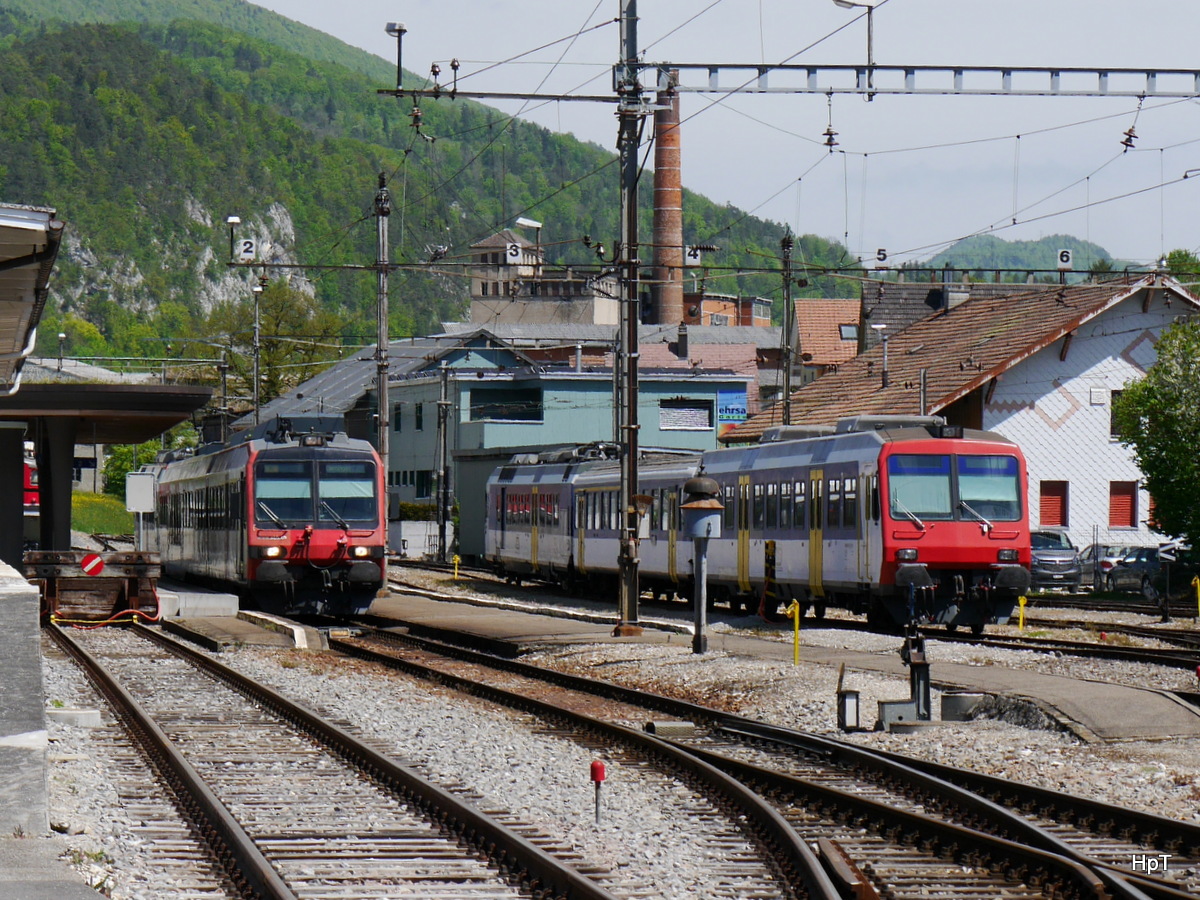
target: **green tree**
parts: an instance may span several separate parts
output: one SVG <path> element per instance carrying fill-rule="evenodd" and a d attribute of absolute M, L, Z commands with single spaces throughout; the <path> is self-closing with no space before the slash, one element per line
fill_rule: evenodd
<path fill-rule="evenodd" d="M 1113 401 L 1113 416 L 1123 444 L 1133 449 L 1136 461 L 1145 475 L 1145 485 L 1154 500 L 1155 528 L 1167 534 L 1186 538 L 1194 543 L 1200 538 L 1200 455 L 1196 451 L 1200 444 L 1200 318 L 1190 317 L 1176 322 L 1165 330 L 1157 345 L 1157 359 L 1142 379 L 1128 385 Z"/>
<path fill-rule="evenodd" d="M 126 494 L 126 474 L 136 471 L 142 466 L 154 462 L 157 454 L 162 448 L 161 441 L 156 440 L 137 445 L 119 445 L 112 447 L 106 456 L 103 469 L 104 493 L 118 498 L 124 502 Z"/>

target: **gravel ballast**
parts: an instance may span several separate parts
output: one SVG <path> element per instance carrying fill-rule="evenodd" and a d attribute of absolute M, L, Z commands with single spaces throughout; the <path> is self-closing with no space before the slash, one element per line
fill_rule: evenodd
<path fill-rule="evenodd" d="M 620 765 L 610 766 L 599 827 L 594 822 L 594 795 L 587 771 L 598 750 L 528 732 L 509 716 L 451 699 L 443 690 L 354 665 L 346 667 L 310 653 L 243 648 L 218 655 L 222 661 L 272 684 L 289 696 L 347 722 L 444 785 L 458 785 L 576 847 L 589 863 L 628 873 L 630 885 L 650 876 L 663 898 L 705 897 L 701 863 L 704 845 L 679 832 L 671 808 L 694 802 L 688 791 Z M 1200 749 L 1191 741 L 1133 742 L 1113 745 L 1085 744 L 1021 704 L 992 706 L 990 719 L 940 725 L 908 734 L 869 732 L 841 735 L 836 728 L 836 670 L 802 660 L 799 665 L 737 657 L 719 650 L 696 656 L 683 642 L 677 645 L 621 644 L 567 645 L 541 651 L 525 658 L 545 666 L 657 690 L 789 727 L 824 734 L 1200 824 Z M 69 842 L 84 881 L 104 881 L 113 898 L 160 898 L 149 858 L 128 840 L 130 819 L 115 791 L 104 755 L 109 742 L 98 731 L 51 722 L 51 819 Z M 929 641 L 932 658 L 984 666 L 1027 667 L 1056 674 L 1171 690 L 1195 690 L 1194 675 L 1177 670 Z M 47 702 L 74 706 L 98 703 L 72 665 L 49 654 L 45 662 Z M 908 679 L 849 670 L 844 687 L 859 691 L 864 719 L 875 712 L 877 701 L 906 697 Z M 881 654 L 895 654 L 899 638 L 838 629 L 808 629 L 802 640 Z M 738 624 L 714 622 L 713 629 L 734 629 Z M 933 710 L 940 709 L 940 692 L 934 691 Z"/>

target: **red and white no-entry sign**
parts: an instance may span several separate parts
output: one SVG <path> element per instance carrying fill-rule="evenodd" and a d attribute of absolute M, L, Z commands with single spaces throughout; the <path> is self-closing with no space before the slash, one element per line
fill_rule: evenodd
<path fill-rule="evenodd" d="M 84 573 L 90 575 L 98 575 L 104 570 L 104 561 L 98 553 L 88 553 L 81 559 L 81 567 Z"/>

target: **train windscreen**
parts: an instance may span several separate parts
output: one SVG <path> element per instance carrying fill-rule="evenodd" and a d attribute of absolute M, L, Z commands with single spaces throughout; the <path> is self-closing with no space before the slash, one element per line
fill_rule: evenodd
<path fill-rule="evenodd" d="M 988 520 L 1014 521 L 1021 518 L 1018 460 L 1010 455 L 897 454 L 888 458 L 889 509 L 893 519 L 946 520 L 956 518 L 980 518 Z"/>
<path fill-rule="evenodd" d="M 257 462 L 255 470 L 255 520 L 261 526 L 280 526 L 298 523 L 306 524 L 313 522 L 313 490 L 312 461 L 266 460 Z"/>
<path fill-rule="evenodd" d="M 958 481 L 960 500 L 981 516 L 991 521 L 1015 521 L 1020 519 L 1022 508 L 1019 487 L 1019 470 L 1018 461 L 1015 457 L 1006 455 L 984 455 L 974 456 L 960 455 L 958 459 Z"/>
<path fill-rule="evenodd" d="M 375 467 L 372 462 L 355 460 L 319 462 L 318 495 L 318 520 L 336 522 L 343 521 L 372 522 L 378 517 L 375 484 Z"/>

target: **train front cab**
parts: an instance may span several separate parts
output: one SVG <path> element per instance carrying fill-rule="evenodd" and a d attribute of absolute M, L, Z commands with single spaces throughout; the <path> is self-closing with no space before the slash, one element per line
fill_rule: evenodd
<path fill-rule="evenodd" d="M 883 511 L 883 566 L 880 577 L 880 596 L 890 619 L 897 622 L 912 620 L 943 624 L 952 630 L 963 625 L 979 633 L 988 622 L 1006 622 L 1029 583 L 1029 541 L 1024 462 L 1016 446 L 996 440 L 948 441 L 940 445 L 935 441 L 887 446 L 881 456 L 881 482 L 887 502 Z M 947 427 L 948 436 L 962 433 Z"/>
<path fill-rule="evenodd" d="M 248 486 L 250 525 L 247 548 L 247 579 L 252 600 L 267 611 L 300 612 L 361 613 L 368 608 L 385 582 L 386 572 L 382 473 L 373 455 L 363 451 L 342 450 L 324 443 L 303 444 L 304 434 L 299 447 L 264 450 L 252 460 L 253 476 Z"/>

